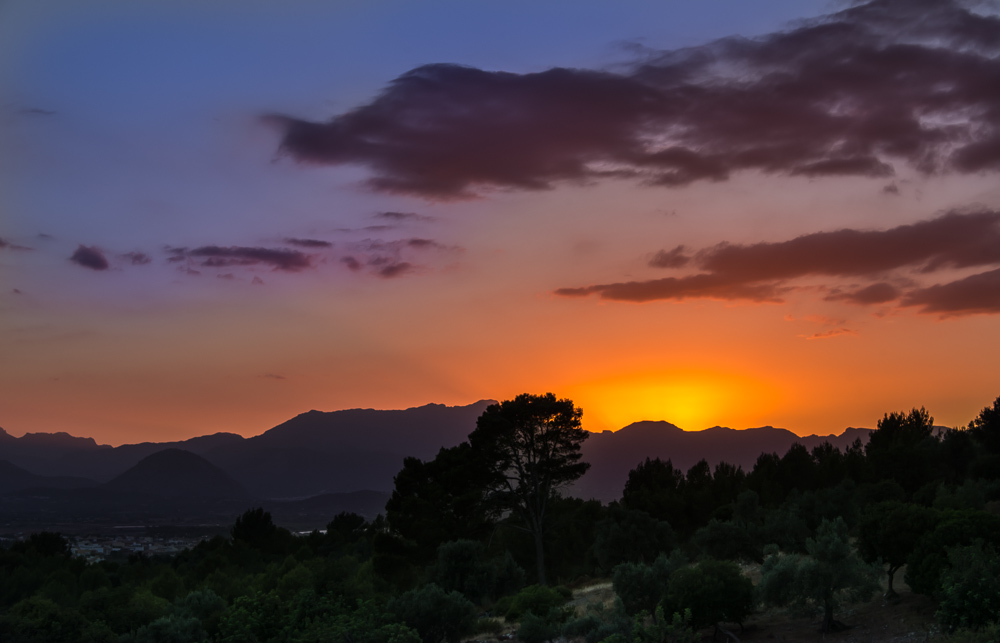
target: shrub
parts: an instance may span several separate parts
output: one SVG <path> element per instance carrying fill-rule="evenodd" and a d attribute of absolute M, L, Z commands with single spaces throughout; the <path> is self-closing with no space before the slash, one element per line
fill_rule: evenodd
<path fill-rule="evenodd" d="M 520 626 L 517 632 L 517 637 L 524 643 L 542 643 L 553 639 L 559 636 L 561 632 L 560 624 L 563 619 L 563 612 L 557 608 L 553 608 L 546 616 L 539 616 L 532 612 L 527 612 L 521 617 Z"/>
<path fill-rule="evenodd" d="M 749 578 L 745 577 L 735 563 L 708 559 L 701 562 L 696 566 L 679 569 L 669 579 L 666 604 L 670 610 L 678 613 L 688 610 L 693 627 L 699 628 L 724 622 L 741 624 L 754 610 L 753 585 Z"/>
<path fill-rule="evenodd" d="M 642 612 L 653 613 L 657 605 L 665 595 L 670 577 L 673 572 L 686 564 L 687 560 L 680 551 L 676 550 L 669 558 L 661 554 L 651 566 L 638 563 L 624 563 L 614 567 L 613 578 L 613 587 L 616 594 L 622 602 L 625 612 L 631 616 Z"/>
<path fill-rule="evenodd" d="M 962 628 L 977 630 L 986 626 L 1000 614 L 1000 557 L 992 546 L 985 546 L 981 540 L 971 546 L 948 549 L 948 559 L 950 566 L 942 575 L 942 598 L 937 615 L 942 625 L 950 631 Z"/>
<path fill-rule="evenodd" d="M 563 606 L 571 596 L 571 591 L 567 597 L 567 588 L 558 589 L 540 585 L 533 585 L 523 589 L 511 599 L 510 606 L 505 613 L 508 619 L 521 620 L 524 615 L 530 613 L 538 617 L 548 618 L 550 612 Z M 561 617 L 560 622 L 566 619 Z"/>
<path fill-rule="evenodd" d="M 388 611 L 417 631 L 424 643 L 438 643 L 443 639 L 453 643 L 474 630 L 476 619 L 475 606 L 457 591 L 446 592 L 436 584 L 431 583 L 406 592 L 390 601 L 387 606 Z"/>

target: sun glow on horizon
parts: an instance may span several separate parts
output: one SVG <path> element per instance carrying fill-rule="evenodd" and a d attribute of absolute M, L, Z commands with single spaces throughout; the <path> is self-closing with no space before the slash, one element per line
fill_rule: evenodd
<path fill-rule="evenodd" d="M 685 430 L 699 430 L 716 425 L 728 425 L 732 428 L 745 428 L 778 406 L 780 397 L 777 387 L 764 381 L 743 375 L 706 371 L 671 371 L 667 372 L 634 373 L 583 383 L 573 388 L 572 397 L 584 410 L 584 425 L 591 431 L 618 430 L 634 422 L 646 420 L 665 420 Z"/>

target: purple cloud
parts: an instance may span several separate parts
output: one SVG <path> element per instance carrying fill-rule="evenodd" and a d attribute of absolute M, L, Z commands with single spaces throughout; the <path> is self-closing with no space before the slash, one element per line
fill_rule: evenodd
<path fill-rule="evenodd" d="M 144 253 L 140 252 L 132 252 L 121 255 L 122 258 L 128 261 L 133 265 L 145 265 L 151 263 L 152 259 Z"/>
<path fill-rule="evenodd" d="M 995 91 L 1000 75 L 1000 18 L 975 12 L 952 0 L 873 0 L 762 38 L 727 38 L 702 46 L 660 53 L 622 73 L 560 68 L 520 75 L 444 64 L 420 66 L 393 80 L 373 101 L 321 123 L 281 115 L 266 117 L 283 128 L 282 149 L 296 159 L 311 163 L 364 165 L 372 171 L 371 188 L 441 200 L 474 197 L 482 186 L 538 191 L 563 181 L 580 181 L 608 176 L 631 177 L 652 185 L 679 186 L 702 180 L 723 181 L 735 172 L 750 170 L 783 175 L 892 177 L 899 162 L 927 173 L 1000 171 L 1000 95 Z"/>
<path fill-rule="evenodd" d="M 101 271 L 109 269 L 109 262 L 101 250 L 95 246 L 85 246 L 81 244 L 76 250 L 70 258 L 71 261 L 79 265 L 94 270 Z"/>
<path fill-rule="evenodd" d="M 169 261 L 181 261 L 185 259 L 195 259 L 199 266 L 216 268 L 233 266 L 268 265 L 277 270 L 293 272 L 312 267 L 309 256 L 297 250 L 237 246 L 223 247 L 212 245 L 192 249 L 182 248 L 172 248 L 168 250 L 172 255 Z"/>
<path fill-rule="evenodd" d="M 382 267 L 378 271 L 379 276 L 386 278 L 393 278 L 412 271 L 414 267 L 409 262 L 401 262 L 397 263 L 391 263 Z"/>
<path fill-rule="evenodd" d="M 333 246 L 331 242 L 322 240 L 310 239 L 287 238 L 283 240 L 290 245 L 307 248 L 329 248 Z"/>

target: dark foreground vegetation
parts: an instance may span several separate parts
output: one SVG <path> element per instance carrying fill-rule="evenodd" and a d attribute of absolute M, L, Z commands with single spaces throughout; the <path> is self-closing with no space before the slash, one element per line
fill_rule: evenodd
<path fill-rule="evenodd" d="M 486 409 L 466 443 L 442 451 L 432 460 L 406 459 L 384 514 L 371 522 L 349 512 L 334 516 L 324 532 L 296 535 L 274 524 L 269 513 L 254 508 L 237 517 L 228 537 L 218 536 L 172 557 L 141 556 L 90 564 L 69 554 L 68 542 L 57 533 L 36 533 L 0 554 L 0 642 L 44 641 L 441 643 L 471 636 L 487 640 L 514 623 L 519 640 L 536 643 L 561 637 L 593 643 L 649 643 L 693 641 L 708 637 L 737 640 L 761 608 L 778 606 L 814 616 L 817 631 L 838 631 L 858 623 L 841 623 L 844 604 L 870 598 L 884 586 L 886 601 L 893 602 L 901 576 L 911 590 L 936 600 L 940 629 L 956 641 L 995 641 L 1000 634 L 1000 397 L 964 428 L 937 432 L 924 409 L 885 414 L 867 445 L 857 441 L 844 452 L 825 444 L 810 451 L 796 444 L 784 454 L 762 454 L 750 472 L 722 463 L 712 469 L 703 461 L 683 473 L 666 460 L 646 460 L 631 471 L 619 502 L 607 504 L 561 496 L 558 491 L 587 471 L 580 457 L 580 412 L 568 399 L 524 395 Z M 573 608 L 567 588 L 610 578 L 617 600 L 589 611 Z"/>

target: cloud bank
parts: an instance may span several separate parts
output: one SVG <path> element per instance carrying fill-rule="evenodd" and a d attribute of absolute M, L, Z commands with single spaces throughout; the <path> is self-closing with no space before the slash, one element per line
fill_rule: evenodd
<path fill-rule="evenodd" d="M 750 170 L 791 176 L 822 177 L 837 176 L 892 177 L 900 162 L 926 173 L 1000 171 L 1000 18 L 977 14 L 952 0 L 875 0 L 758 39 L 728 38 L 698 47 L 658 53 L 622 72 L 556 68 L 537 73 L 519 74 L 443 64 L 421 66 L 393 80 L 373 101 L 320 124 L 280 114 L 266 117 L 283 128 L 282 149 L 297 160 L 314 163 L 362 165 L 373 173 L 368 183 L 376 190 L 439 199 L 469 198 L 488 188 L 540 190 L 564 181 L 585 181 L 603 177 L 630 177 L 652 185 L 680 186 L 703 180 L 723 181 L 736 172 Z"/>
<path fill-rule="evenodd" d="M 795 286 L 789 282 L 806 277 L 824 277 L 827 300 L 867 305 L 895 302 L 904 307 L 917 306 L 921 312 L 949 315 L 1000 312 L 1000 267 L 947 283 L 904 290 L 901 284 L 947 270 L 1000 266 L 1000 211 L 982 210 L 969 212 L 950 212 L 937 218 L 881 231 L 848 229 L 804 235 L 787 241 L 746 244 L 722 243 L 697 252 L 689 261 L 702 272 L 685 276 L 557 289 L 556 295 L 575 297 L 596 295 L 605 300 L 639 302 L 704 298 L 778 303 Z M 668 252 L 660 250 L 649 264 L 657 267 L 678 268 L 689 263 L 674 261 L 683 254 L 683 245 Z M 843 288 L 829 278 L 863 279 L 873 282 L 861 287 Z"/>
<path fill-rule="evenodd" d="M 306 253 L 291 249 L 235 246 L 224 247 L 210 245 L 192 249 L 184 248 L 171 248 L 167 251 L 171 254 L 170 261 L 179 262 L 192 258 L 197 265 L 214 268 L 236 266 L 264 265 L 280 271 L 296 272 L 311 267 L 310 257 Z"/>

